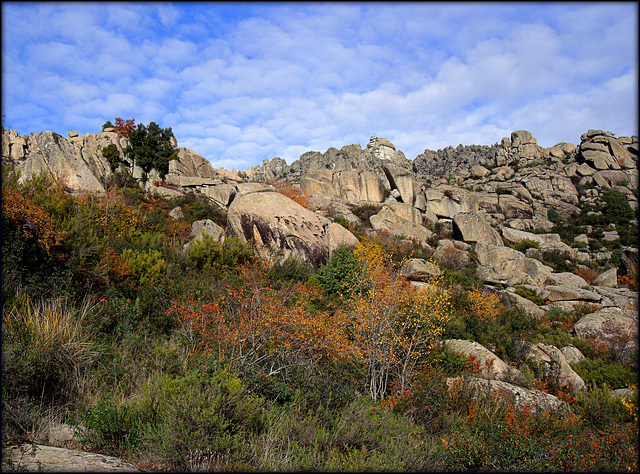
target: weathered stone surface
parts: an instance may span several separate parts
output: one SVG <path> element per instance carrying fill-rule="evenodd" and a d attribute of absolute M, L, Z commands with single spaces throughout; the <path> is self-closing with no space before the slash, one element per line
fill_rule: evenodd
<path fill-rule="evenodd" d="M 586 358 L 581 352 L 581 351 L 572 345 L 568 345 L 570 346 L 565 346 L 560 349 L 567 363 L 572 364 L 577 363 Z"/>
<path fill-rule="evenodd" d="M 231 202 L 234 198 L 236 194 L 237 190 L 236 185 L 230 184 L 223 184 L 219 185 L 213 186 L 208 186 L 200 188 L 200 192 L 210 198 L 214 202 L 220 206 L 225 208 L 228 207 Z"/>
<path fill-rule="evenodd" d="M 592 340 L 618 351 L 622 350 L 630 341 L 637 350 L 638 326 L 638 321 L 633 319 L 620 308 L 616 307 L 604 307 L 593 313 L 583 316 L 574 326 L 574 330 L 577 336 L 583 339 Z"/>
<path fill-rule="evenodd" d="M 354 246 L 359 241 L 350 232 L 340 226 L 332 226 L 329 220 L 305 208 L 282 194 L 273 192 L 238 194 L 229 207 L 227 218 L 230 232 L 244 241 L 253 240 L 255 249 L 258 254 L 268 260 L 279 258 L 293 257 L 305 262 L 316 264 L 326 261 L 332 248 L 336 248 L 341 244 Z"/>
<path fill-rule="evenodd" d="M 546 311 L 530 300 L 510 291 L 505 293 L 508 297 L 515 305 L 515 306 L 528 314 L 534 318 L 539 319 L 545 316 Z"/>
<path fill-rule="evenodd" d="M 10 466 L 14 466 L 18 470 L 32 472 L 143 472 L 134 465 L 115 457 L 65 448 L 41 445 L 32 445 L 18 446 L 13 446 L 3 449 L 3 471 L 12 470 Z"/>
<path fill-rule="evenodd" d="M 480 277 L 491 283 L 500 283 L 509 286 L 513 286 L 521 284 L 528 284 L 543 288 L 548 284 L 554 281 L 550 269 L 537 260 L 526 257 L 520 252 L 507 247 L 487 244 L 480 242 L 476 246 L 476 255 L 480 265 L 477 269 L 477 272 Z"/>
<path fill-rule="evenodd" d="M 479 369 L 478 376 L 490 380 L 499 380 L 507 382 L 514 382 L 520 384 L 524 384 L 525 380 L 521 372 L 517 369 L 511 367 L 503 361 L 487 348 L 476 342 L 466 340 L 450 339 L 442 342 L 447 348 L 471 358 L 479 363 Z"/>
<path fill-rule="evenodd" d="M 604 272 L 598 276 L 593 281 L 594 285 L 606 287 L 613 288 L 617 287 L 617 268 L 613 268 L 609 269 Z"/>
<path fill-rule="evenodd" d="M 565 287 L 575 288 L 582 289 L 586 289 L 590 288 L 589 284 L 585 280 L 579 276 L 573 273 L 567 272 L 563 272 L 559 273 L 553 273 L 552 276 L 555 285 Z"/>
<path fill-rule="evenodd" d="M 498 231 L 493 228 L 477 213 L 462 212 L 455 215 L 453 219 L 454 227 L 454 235 L 464 241 L 470 243 L 478 243 L 480 242 L 492 245 L 500 246 L 504 245 Z"/>
<path fill-rule="evenodd" d="M 176 206 L 169 212 L 169 216 L 176 220 L 179 220 L 185 217 L 181 207 L 180 206 Z"/>
<path fill-rule="evenodd" d="M 574 394 L 580 392 L 585 392 L 587 388 L 585 382 L 569 365 L 560 349 L 552 345 L 540 343 L 529 345 L 526 357 L 537 369 L 538 372 L 544 377 L 553 377 L 560 385 L 567 385 Z"/>
<path fill-rule="evenodd" d="M 601 296 L 594 292 L 580 288 L 552 285 L 548 285 L 544 288 L 549 292 L 547 299 L 552 302 L 560 301 L 575 300 L 592 301 L 597 302 L 601 300 Z"/>
<path fill-rule="evenodd" d="M 552 413 L 561 416 L 565 416 L 572 412 L 569 404 L 550 394 L 533 389 L 529 389 L 502 381 L 496 380 L 487 380 L 476 377 L 469 377 L 466 381 L 468 389 L 473 390 L 476 394 L 489 393 L 498 396 L 503 396 L 512 397 L 518 407 L 528 407 L 532 413 Z M 464 389 L 465 385 L 462 377 L 447 379 L 447 383 L 452 390 L 456 387 L 460 387 Z"/>
<path fill-rule="evenodd" d="M 468 251 L 457 248 L 451 240 L 442 239 L 438 241 L 438 245 L 432 256 L 435 261 L 442 264 L 448 264 L 452 265 L 454 269 L 459 270 L 461 269 L 470 263 L 470 259 Z"/>
<path fill-rule="evenodd" d="M 433 263 L 422 259 L 417 259 L 413 258 L 406 262 L 402 267 L 401 271 L 409 280 L 416 281 L 429 281 L 429 279 L 442 273 L 439 267 Z"/>
<path fill-rule="evenodd" d="M 416 180 L 412 172 L 406 169 L 391 163 L 383 163 L 383 169 L 392 189 L 397 189 L 400 193 L 403 202 L 412 205 L 414 204 L 417 195 L 420 189 Z"/>
<path fill-rule="evenodd" d="M 387 232 L 400 237 L 406 237 L 416 239 L 422 242 L 426 242 L 433 233 L 421 225 L 408 220 L 402 217 L 392 210 L 389 206 L 385 205 L 377 214 L 373 215 L 369 219 L 374 230 Z M 401 213 L 406 215 L 406 212 L 399 208 Z"/>

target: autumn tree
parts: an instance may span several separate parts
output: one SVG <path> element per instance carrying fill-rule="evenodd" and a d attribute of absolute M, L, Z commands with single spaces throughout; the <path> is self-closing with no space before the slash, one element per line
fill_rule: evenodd
<path fill-rule="evenodd" d="M 114 130 L 118 135 L 119 137 L 124 138 L 129 138 L 132 131 L 135 130 L 135 120 L 133 119 L 124 120 L 119 117 L 115 119 L 115 125 L 113 125 Z"/>
<path fill-rule="evenodd" d="M 369 392 L 374 399 L 384 398 L 391 381 L 395 381 L 400 392 L 407 390 L 420 358 L 431 346 L 436 337 L 442 334 L 450 315 L 450 299 L 441 277 L 435 277 L 424 287 L 417 289 L 394 270 L 390 259 L 377 244 L 367 241 L 356 246 L 355 255 L 366 270 L 363 277 L 365 281 L 346 303 L 343 313 L 349 316 L 351 323 L 351 330 L 360 355 L 365 360 L 369 375 Z"/>

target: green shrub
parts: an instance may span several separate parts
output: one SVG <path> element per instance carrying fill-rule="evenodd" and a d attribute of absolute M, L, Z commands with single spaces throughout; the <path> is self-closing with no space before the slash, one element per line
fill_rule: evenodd
<path fill-rule="evenodd" d="M 114 172 L 119 165 L 119 164 L 123 162 L 120 157 L 120 154 L 115 144 L 111 143 L 102 149 L 102 155 L 108 162 L 110 166 L 111 171 Z"/>
<path fill-rule="evenodd" d="M 262 399 L 249 394 L 245 389 L 244 385 L 236 376 L 225 370 L 219 370 L 211 374 L 200 372 L 193 372 L 179 378 L 171 378 L 164 376 L 154 378 L 145 387 L 143 397 L 134 404 L 142 419 L 148 420 L 146 428 L 140 435 L 145 447 L 164 462 L 178 469 L 189 468 L 194 456 L 209 454 L 227 455 L 243 453 L 244 439 L 248 433 L 261 431 L 264 423 Z"/>
<path fill-rule="evenodd" d="M 125 150 L 126 156 L 143 169 L 145 173 L 149 173 L 151 169 L 155 169 L 163 176 L 167 175 L 169 168 L 169 162 L 177 157 L 176 153 L 171 142 L 171 138 L 173 135 L 171 128 L 162 129 L 154 122 L 150 122 L 148 126 L 140 124 L 133 130 L 129 133 L 129 144 Z"/>
<path fill-rule="evenodd" d="M 119 405 L 108 395 L 103 395 L 92 407 L 79 407 L 76 422 L 85 428 L 79 431 L 81 443 L 95 449 L 118 457 L 124 451 L 137 447 L 140 443 L 140 437 L 143 427 L 142 421 L 136 412 L 124 404 Z"/>
<path fill-rule="evenodd" d="M 553 208 L 549 208 L 547 212 L 547 216 L 548 220 L 554 223 L 559 223 L 560 221 L 560 216 L 558 212 Z"/>
<path fill-rule="evenodd" d="M 544 300 L 535 293 L 535 292 L 528 288 L 521 286 L 517 285 L 514 290 L 515 294 L 516 294 L 533 302 L 538 305 L 544 305 Z"/>
<path fill-rule="evenodd" d="M 122 253 L 121 258 L 131 264 L 132 269 L 136 276 L 137 283 L 141 285 L 150 285 L 157 284 L 164 275 L 166 270 L 166 263 L 161 252 L 157 250 L 139 251 L 131 249 L 125 249 Z"/>
<path fill-rule="evenodd" d="M 638 384 L 638 377 L 637 372 L 617 362 L 610 362 L 600 358 L 592 359 L 585 358 L 581 361 L 571 366 L 585 382 L 590 382 L 600 387 L 606 385 L 611 389 L 624 388 Z"/>
<path fill-rule="evenodd" d="M 626 196 L 616 191 L 608 191 L 604 196 L 605 204 L 603 208 L 603 214 L 607 222 L 612 222 L 616 224 L 628 224 L 629 220 L 633 219 L 635 215 L 628 202 Z"/>
<path fill-rule="evenodd" d="M 192 244 L 189 250 L 189 255 L 198 269 L 218 270 L 227 269 L 234 269 L 241 265 L 252 261 L 254 257 L 253 248 L 250 241 L 246 243 L 235 237 L 227 238 L 220 246 L 210 235 L 206 234 L 203 239 Z"/>
<path fill-rule="evenodd" d="M 524 239 L 513 243 L 511 246 L 514 249 L 524 253 L 528 248 L 532 248 L 539 249 L 539 243 L 535 241 L 528 239 Z"/>
<path fill-rule="evenodd" d="M 328 296 L 337 296 L 341 295 L 346 296 L 350 295 L 353 290 L 359 282 L 362 271 L 362 267 L 356 258 L 351 248 L 342 245 L 328 260 L 326 264 L 322 265 L 316 275 L 316 280 L 323 288 Z"/>
<path fill-rule="evenodd" d="M 277 285 L 282 285 L 291 286 L 298 282 L 305 282 L 311 274 L 313 269 L 311 265 L 305 263 L 293 257 L 289 257 L 282 261 L 275 262 L 269 270 L 269 277 Z"/>

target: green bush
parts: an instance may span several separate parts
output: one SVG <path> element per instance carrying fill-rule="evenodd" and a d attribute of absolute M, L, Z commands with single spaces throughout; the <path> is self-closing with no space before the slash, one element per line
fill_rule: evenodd
<path fill-rule="evenodd" d="M 547 212 L 547 216 L 548 220 L 554 223 L 559 223 L 560 221 L 560 216 L 558 212 L 553 208 L 549 208 Z"/>
<path fill-rule="evenodd" d="M 149 173 L 153 169 L 157 170 L 161 176 L 165 176 L 169 170 L 169 162 L 178 157 L 171 143 L 171 138 L 173 135 L 171 128 L 162 129 L 154 122 L 150 122 L 148 126 L 140 124 L 133 130 L 129 133 L 129 145 L 125 150 L 126 156 L 143 169 L 145 173 Z"/>
<path fill-rule="evenodd" d="M 282 261 L 275 262 L 269 270 L 269 277 L 277 285 L 282 285 L 291 286 L 296 283 L 301 282 L 305 282 L 311 274 L 313 270 L 312 266 L 301 261 L 293 257 L 289 257 Z"/>
<path fill-rule="evenodd" d="M 325 265 L 322 265 L 316 275 L 316 280 L 329 296 L 349 296 L 358 283 L 362 272 L 362 267 L 356 258 L 351 247 L 342 246 L 332 254 Z"/>
<path fill-rule="evenodd" d="M 608 222 L 612 222 L 616 224 L 628 224 L 629 220 L 633 219 L 635 215 L 628 202 L 626 196 L 616 191 L 608 191 L 604 196 L 605 204 L 603 208 L 603 214 Z"/>
<path fill-rule="evenodd" d="M 585 358 L 581 361 L 571 366 L 585 382 L 590 382 L 600 387 L 606 385 L 611 389 L 624 388 L 638 384 L 638 377 L 637 372 L 617 362 L 610 362 L 600 358 L 592 359 Z"/>
<path fill-rule="evenodd" d="M 220 246 L 211 235 L 205 234 L 203 239 L 192 244 L 189 250 L 189 255 L 198 269 L 216 270 L 229 269 L 234 269 L 243 264 L 250 262 L 254 257 L 253 248 L 250 242 L 245 243 L 236 237 L 227 238 Z"/>
<path fill-rule="evenodd" d="M 528 239 L 524 239 L 513 243 L 511 246 L 514 249 L 524 253 L 528 248 L 532 248 L 539 249 L 539 243 L 535 241 Z"/>
<path fill-rule="evenodd" d="M 157 250 L 139 251 L 131 249 L 125 249 L 122 253 L 121 258 L 131 264 L 132 269 L 136 276 L 137 283 L 141 285 L 150 285 L 157 284 L 164 275 L 166 270 L 166 263 L 161 252 Z"/>
<path fill-rule="evenodd" d="M 223 369 L 210 374 L 202 372 L 192 372 L 183 377 L 173 378 L 162 376 L 154 378 L 146 385 L 142 398 L 134 405 L 142 419 L 148 420 L 146 428 L 140 435 L 146 448 L 163 461 L 178 469 L 188 468 L 195 454 L 212 454 L 225 455 L 243 453 L 244 440 L 249 433 L 258 432 L 264 427 L 263 400 L 248 393 L 243 384 L 236 376 Z"/>
<path fill-rule="evenodd" d="M 533 302 L 538 305 L 544 305 L 544 300 L 535 293 L 535 292 L 528 288 L 521 286 L 517 285 L 514 290 L 515 294 L 516 294 Z"/>

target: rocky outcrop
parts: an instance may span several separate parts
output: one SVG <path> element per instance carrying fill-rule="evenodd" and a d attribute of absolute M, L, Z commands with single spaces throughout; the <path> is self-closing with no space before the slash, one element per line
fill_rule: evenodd
<path fill-rule="evenodd" d="M 517 407 L 530 409 L 532 413 L 548 413 L 555 414 L 559 416 L 567 416 L 571 411 L 569 404 L 550 394 L 538 390 L 526 388 L 498 380 L 487 380 L 475 377 L 471 377 L 464 379 L 460 377 L 446 379 L 450 389 L 458 388 L 471 390 L 476 397 L 482 396 L 488 394 L 498 398 L 503 397 L 508 397 L 514 402 Z"/>
<path fill-rule="evenodd" d="M 583 316 L 580 320 L 575 323 L 574 328 L 575 334 L 580 338 L 591 341 L 604 346 L 617 354 L 619 359 L 625 361 L 629 362 L 634 351 L 637 351 L 638 327 L 637 313 L 634 311 L 626 311 L 617 307 L 604 307 L 593 313 Z"/>
<path fill-rule="evenodd" d="M 34 444 L 30 445 L 11 446 L 3 449 L 3 471 L 52 472 L 143 472 L 137 466 L 112 456 L 59 447 Z"/>
<path fill-rule="evenodd" d="M 343 245 L 354 245 L 358 242 L 355 236 L 343 227 L 305 208 L 282 194 L 275 192 L 263 192 L 238 195 L 229 206 L 227 218 L 229 232 L 244 241 L 252 241 L 257 254 L 271 261 L 281 258 L 294 257 L 302 261 L 317 265 L 324 262 L 332 251 Z"/>
<path fill-rule="evenodd" d="M 464 340 L 450 339 L 443 342 L 444 346 L 456 352 L 464 355 L 470 358 L 477 363 L 477 375 L 479 377 L 491 380 L 497 380 L 516 383 L 521 385 L 525 383 L 525 379 L 519 370 L 511 367 L 503 361 L 492 352 L 480 344 L 476 342 Z"/>
<path fill-rule="evenodd" d="M 534 367 L 541 378 L 551 378 L 561 385 L 566 385 L 575 395 L 579 392 L 586 392 L 587 388 L 584 381 L 570 366 L 561 350 L 554 346 L 541 343 L 536 344 L 527 344 L 528 348 L 526 358 Z"/>

